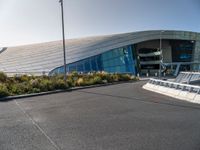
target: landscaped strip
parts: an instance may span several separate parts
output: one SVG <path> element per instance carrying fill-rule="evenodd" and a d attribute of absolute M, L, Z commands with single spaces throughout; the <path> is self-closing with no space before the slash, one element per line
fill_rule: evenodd
<path fill-rule="evenodd" d="M 0 98 L 11 96 L 22 95 L 26 94 L 39 93 L 51 91 L 62 90 L 71 89 L 69 88 L 88 86 L 92 85 L 101 84 L 114 83 L 122 81 L 134 81 L 138 80 L 138 78 L 132 75 L 128 74 L 119 74 L 113 73 L 115 74 L 111 74 L 104 72 L 100 72 L 85 74 L 79 74 L 76 72 L 70 73 L 72 74 L 67 75 L 67 80 L 66 84 L 63 79 L 63 75 L 47 76 L 34 76 L 20 75 L 22 76 L 17 75 L 13 77 L 8 77 L 5 73 L 1 72 L 0 73 Z"/>

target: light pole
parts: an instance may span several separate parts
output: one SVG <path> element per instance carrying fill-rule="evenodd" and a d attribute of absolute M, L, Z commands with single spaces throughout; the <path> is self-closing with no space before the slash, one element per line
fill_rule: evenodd
<path fill-rule="evenodd" d="M 64 63 L 63 68 L 64 66 L 64 80 L 66 84 L 66 53 L 65 48 L 66 50 L 65 45 L 65 37 L 64 22 L 64 11 L 63 4 L 63 0 L 59 0 L 60 4 L 61 4 L 61 8 L 62 22 L 62 29 L 63 43 L 63 51 Z"/>
<path fill-rule="evenodd" d="M 160 51 L 160 59 L 159 72 L 159 78 L 161 78 L 161 74 L 162 64 L 163 59 L 162 46 L 162 33 L 166 32 L 164 31 L 160 31 L 160 49 L 159 47 Z"/>

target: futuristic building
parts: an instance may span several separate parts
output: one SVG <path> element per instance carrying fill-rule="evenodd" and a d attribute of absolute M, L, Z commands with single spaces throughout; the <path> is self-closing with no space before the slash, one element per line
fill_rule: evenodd
<path fill-rule="evenodd" d="M 154 31 L 148 31 L 136 32 L 112 35 L 92 37 L 66 40 L 67 49 L 66 47 L 67 72 L 77 71 L 85 73 L 95 71 L 104 71 L 113 73 L 117 72 L 122 73 L 141 74 L 158 75 L 160 68 L 163 73 L 177 75 L 179 71 L 188 70 L 196 71 L 200 70 L 200 33 L 181 31 L 165 31 L 158 30 Z M 0 49 L 0 71 L 6 72 L 7 74 L 11 76 L 15 74 L 27 74 L 40 75 L 45 74 L 50 75 L 64 73 L 63 62 L 62 40 L 53 42 L 29 45 L 25 46 L 11 47 Z"/>

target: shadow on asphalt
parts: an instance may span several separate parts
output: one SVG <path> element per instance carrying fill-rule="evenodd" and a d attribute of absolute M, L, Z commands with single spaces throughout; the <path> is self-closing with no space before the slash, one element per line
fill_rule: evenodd
<path fill-rule="evenodd" d="M 188 106 L 189 105 L 177 104 L 173 103 L 169 103 L 161 101 L 148 100 L 143 98 L 139 98 L 135 97 L 135 98 L 123 96 L 112 95 L 110 94 L 105 94 L 93 92 L 83 91 L 77 91 L 83 93 L 94 94 L 100 96 L 107 96 L 115 98 L 121 98 L 131 100 L 149 103 L 152 103 L 165 105 L 178 107 L 192 109 L 200 110 L 200 106 L 199 104 L 195 104 L 187 102 L 189 103 L 187 104 L 192 104 Z M 192 105 L 198 105 L 196 106 L 190 106 Z"/>

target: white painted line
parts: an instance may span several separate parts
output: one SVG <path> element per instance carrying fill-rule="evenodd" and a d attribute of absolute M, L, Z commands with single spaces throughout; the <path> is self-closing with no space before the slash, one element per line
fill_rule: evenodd
<path fill-rule="evenodd" d="M 55 148 L 57 150 L 61 150 L 57 145 L 45 132 L 31 117 L 23 108 L 15 99 L 14 101 L 15 103 L 19 108 L 25 115 L 32 123 L 47 139 Z"/>

